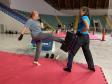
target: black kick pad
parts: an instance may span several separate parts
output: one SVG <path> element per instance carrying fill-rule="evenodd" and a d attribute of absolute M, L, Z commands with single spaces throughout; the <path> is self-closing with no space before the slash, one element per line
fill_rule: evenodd
<path fill-rule="evenodd" d="M 60 49 L 66 52 L 68 52 L 68 46 L 71 45 L 73 44 L 71 44 L 73 39 L 75 35 L 73 32 L 68 32 L 66 33 L 65 42 L 61 45 Z"/>

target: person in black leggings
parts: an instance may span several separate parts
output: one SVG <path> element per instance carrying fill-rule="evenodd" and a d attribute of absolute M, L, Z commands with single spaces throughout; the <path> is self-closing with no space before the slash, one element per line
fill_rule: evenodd
<path fill-rule="evenodd" d="M 80 18 L 78 26 L 78 29 L 76 35 L 77 36 L 76 40 L 73 45 L 74 45 L 72 49 L 69 50 L 68 54 L 68 58 L 67 67 L 64 68 L 64 71 L 71 72 L 73 59 L 80 47 L 82 47 L 83 52 L 86 60 L 88 64 L 88 69 L 94 71 L 95 71 L 94 63 L 93 60 L 92 55 L 89 48 L 90 39 L 89 38 L 89 34 L 88 30 L 89 32 L 90 21 L 88 15 L 89 17 L 89 9 L 86 7 L 81 7 L 80 10 Z"/>

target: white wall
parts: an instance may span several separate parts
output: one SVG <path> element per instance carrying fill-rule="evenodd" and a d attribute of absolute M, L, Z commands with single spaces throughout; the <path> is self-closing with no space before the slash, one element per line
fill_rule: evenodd
<path fill-rule="evenodd" d="M 44 14 L 53 15 L 67 15 L 65 14 L 64 14 L 55 9 L 43 0 L 11 0 L 11 6 L 10 7 L 14 9 L 17 9 L 30 12 L 33 10 L 35 10 L 39 11 L 40 14 Z"/>
<path fill-rule="evenodd" d="M 109 9 L 108 11 L 108 15 L 112 15 L 112 9 Z"/>
<path fill-rule="evenodd" d="M 108 9 L 90 9 L 90 15 L 108 15 Z"/>
<path fill-rule="evenodd" d="M 0 12 L 0 24 L 4 24 L 5 28 L 5 30 L 8 29 L 6 30 L 11 30 L 15 31 L 16 30 L 20 32 L 21 30 L 24 26 L 23 24 L 18 21 L 7 15 L 1 11 Z"/>

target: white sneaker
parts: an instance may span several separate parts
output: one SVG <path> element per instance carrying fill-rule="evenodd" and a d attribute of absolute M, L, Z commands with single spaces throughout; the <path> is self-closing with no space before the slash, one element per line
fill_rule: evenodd
<path fill-rule="evenodd" d="M 55 60 L 59 59 L 59 55 L 57 55 L 55 59 L 57 59 Z"/>
<path fill-rule="evenodd" d="M 39 66 L 40 66 L 40 63 L 38 61 L 34 61 L 33 64 L 35 64 Z"/>

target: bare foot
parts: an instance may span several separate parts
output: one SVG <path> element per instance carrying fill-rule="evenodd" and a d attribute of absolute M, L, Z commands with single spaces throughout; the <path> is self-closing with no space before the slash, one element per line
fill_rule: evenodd
<path fill-rule="evenodd" d="M 34 61 L 33 64 L 35 64 L 39 66 L 40 66 L 40 63 L 38 61 Z"/>

